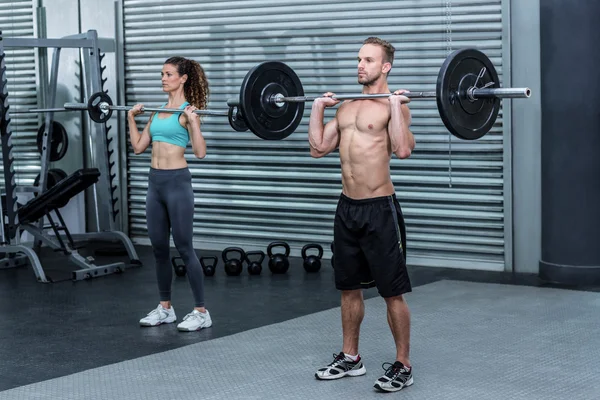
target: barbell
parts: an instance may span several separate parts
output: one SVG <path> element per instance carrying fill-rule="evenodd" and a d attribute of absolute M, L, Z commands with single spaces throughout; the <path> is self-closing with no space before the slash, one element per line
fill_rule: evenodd
<path fill-rule="evenodd" d="M 112 100 L 108 94 L 104 92 L 98 92 L 91 95 L 87 103 L 64 103 L 63 108 L 45 108 L 22 110 L 18 110 L 11 113 L 31 113 L 54 112 L 65 112 L 77 110 L 88 111 L 89 116 L 94 122 L 101 123 L 105 123 L 111 118 L 113 111 L 129 111 L 134 107 L 126 106 L 113 105 Z M 230 106 L 228 110 L 195 110 L 192 112 L 202 115 L 208 115 L 227 116 L 233 129 L 240 132 L 247 131 L 248 129 L 236 106 Z M 183 109 L 162 108 L 142 107 L 142 111 L 173 113 L 184 113 Z"/>
<path fill-rule="evenodd" d="M 500 109 L 500 98 L 529 98 L 532 91 L 528 88 L 501 88 L 497 72 L 493 64 L 485 54 L 479 50 L 471 48 L 455 50 L 447 57 L 439 71 L 435 91 L 405 93 L 410 99 L 435 98 L 440 116 L 445 126 L 454 136 L 466 140 L 479 139 L 489 132 L 496 120 Z M 281 140 L 293 133 L 301 121 L 304 110 L 304 102 L 313 101 L 321 96 L 304 96 L 304 91 L 300 80 L 294 71 L 284 63 L 273 61 L 267 61 L 257 65 L 248 72 L 242 83 L 239 99 L 227 100 L 227 106 L 237 106 L 249 129 L 256 134 L 266 139 Z M 337 95 L 332 97 L 339 100 L 354 99 L 369 99 L 390 97 L 390 92 L 379 94 L 361 94 Z"/>
<path fill-rule="evenodd" d="M 448 56 L 439 70 L 435 91 L 404 93 L 409 99 L 435 98 L 439 114 L 445 126 L 454 136 L 466 140 L 475 140 L 481 138 L 491 130 L 500 110 L 500 98 L 529 98 L 532 91 L 528 88 L 501 88 L 498 74 L 491 60 L 480 50 L 472 48 L 463 48 L 455 51 Z M 286 138 L 296 130 L 303 118 L 305 102 L 317 100 L 320 96 L 305 96 L 302 84 L 297 74 L 287 64 L 277 61 L 266 61 L 258 64 L 248 71 L 242 82 L 238 98 L 227 100 L 228 110 L 194 110 L 196 114 L 227 116 L 232 129 L 241 132 L 249 130 L 263 140 L 281 140 Z M 35 109 L 21 112 L 34 112 L 80 110 L 87 110 L 91 119 L 96 122 L 101 123 L 109 120 L 113 111 L 128 111 L 133 107 L 113 105 L 111 98 L 104 92 L 93 93 L 87 103 L 64 103 L 64 109 Z M 387 98 L 391 93 L 364 94 L 334 95 L 337 100 Z M 145 111 L 172 113 L 183 113 L 182 109 L 144 108 Z"/>

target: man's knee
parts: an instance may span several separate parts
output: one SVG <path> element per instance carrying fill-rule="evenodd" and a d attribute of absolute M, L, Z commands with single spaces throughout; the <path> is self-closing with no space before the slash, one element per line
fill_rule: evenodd
<path fill-rule="evenodd" d="M 390 304 L 390 303 L 394 304 L 399 303 L 404 303 L 405 301 L 403 294 L 399 294 L 401 295 L 397 295 L 385 296 L 383 297 L 386 302 L 386 303 Z"/>
<path fill-rule="evenodd" d="M 362 301 L 363 299 L 363 290 L 361 289 L 356 289 L 354 290 L 342 290 L 341 292 L 342 300 L 351 301 Z"/>
<path fill-rule="evenodd" d="M 403 295 L 395 295 L 397 296 L 384 297 L 387 307 L 388 311 L 408 312 L 408 304 L 406 300 Z"/>

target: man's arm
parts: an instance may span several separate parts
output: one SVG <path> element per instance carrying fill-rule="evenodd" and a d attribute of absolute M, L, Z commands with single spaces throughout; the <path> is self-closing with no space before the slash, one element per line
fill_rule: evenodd
<path fill-rule="evenodd" d="M 323 157 L 336 149 L 339 144 L 339 133 L 337 115 L 329 122 L 324 127 L 323 122 L 325 108 L 336 104 L 340 101 L 330 98 L 324 97 L 315 100 L 313 103 L 309 125 L 309 136 L 310 152 L 312 157 L 317 158 Z"/>
<path fill-rule="evenodd" d="M 413 133 L 410 131 L 409 127 L 411 123 L 411 116 L 410 111 L 407 105 L 402 103 L 403 101 L 407 103 L 411 100 L 404 96 L 390 96 L 390 100 L 391 116 L 388 125 L 388 132 L 390 139 L 393 152 L 399 159 L 409 158 L 416 145 Z M 397 95 L 401 95 L 404 91 L 400 90 L 393 93 Z"/>

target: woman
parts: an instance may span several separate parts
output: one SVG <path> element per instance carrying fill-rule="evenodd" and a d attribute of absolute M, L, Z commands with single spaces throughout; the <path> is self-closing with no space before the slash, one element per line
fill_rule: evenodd
<path fill-rule="evenodd" d="M 128 124 L 131 143 L 135 154 L 142 154 L 152 142 L 152 154 L 146 201 L 146 213 L 148 233 L 152 246 L 156 264 L 156 272 L 159 290 L 160 304 L 145 317 L 140 320 L 140 326 L 157 326 L 164 323 L 172 323 L 176 321 L 175 311 L 171 304 L 171 289 L 173 270 L 170 263 L 170 230 L 172 229 L 174 243 L 186 266 L 188 279 L 195 299 L 194 308 L 177 327 L 181 331 L 195 331 L 212 326 L 212 321 L 209 313 L 204 306 L 204 280 L 203 271 L 193 246 L 194 195 L 191 183 L 191 176 L 184 154 L 189 141 L 197 158 L 204 158 L 206 154 L 206 144 L 200 129 L 200 117 L 194 110 L 206 108 L 209 91 L 208 84 L 204 71 L 198 62 L 180 57 L 172 57 L 165 61 L 161 73 L 163 91 L 168 94 L 168 102 L 162 107 L 181 109 L 182 113 L 153 113 L 140 135 L 134 118 L 143 112 L 143 104 L 136 104 L 128 113 Z"/>

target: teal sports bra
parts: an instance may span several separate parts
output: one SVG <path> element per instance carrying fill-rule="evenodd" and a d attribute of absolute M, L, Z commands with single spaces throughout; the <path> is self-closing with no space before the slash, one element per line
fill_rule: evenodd
<path fill-rule="evenodd" d="M 164 142 L 176 145 L 181 147 L 186 148 L 189 141 L 189 133 L 186 128 L 182 126 L 179 122 L 180 113 L 172 113 L 168 118 L 159 118 L 157 113 L 153 116 L 150 128 L 150 135 L 153 142 Z M 184 102 L 178 109 L 184 109 L 190 102 Z M 166 103 L 161 107 L 161 109 L 165 107 Z"/>

